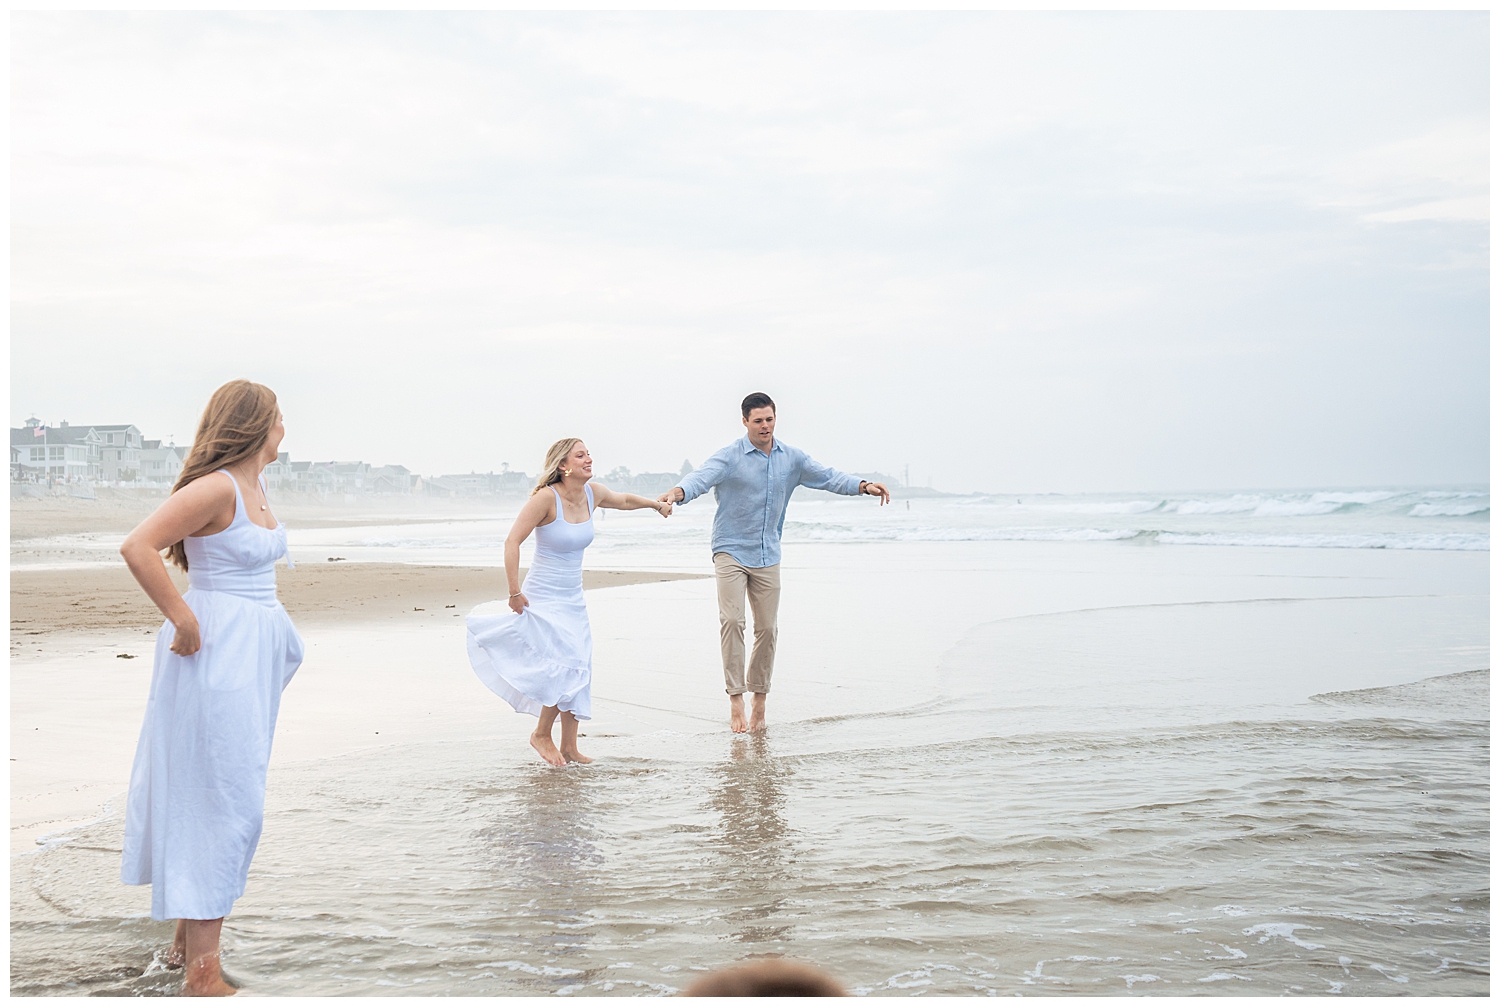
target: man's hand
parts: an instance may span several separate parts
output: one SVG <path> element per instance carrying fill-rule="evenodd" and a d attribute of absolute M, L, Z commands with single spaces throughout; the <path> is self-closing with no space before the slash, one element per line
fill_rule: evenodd
<path fill-rule="evenodd" d="M 890 502 L 890 495 L 888 490 L 883 484 L 875 482 L 862 482 L 860 489 L 861 494 L 877 496 L 881 498 L 881 507 Z"/>
<path fill-rule="evenodd" d="M 679 503 L 684 500 L 685 494 L 679 485 L 660 495 L 657 499 L 658 503 L 671 504 Z M 668 512 L 663 516 L 667 516 Z"/>

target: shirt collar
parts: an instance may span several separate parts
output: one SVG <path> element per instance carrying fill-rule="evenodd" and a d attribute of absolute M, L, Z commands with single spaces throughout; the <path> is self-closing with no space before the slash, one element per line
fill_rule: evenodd
<path fill-rule="evenodd" d="M 751 441 L 747 434 L 741 438 L 742 446 L 742 453 L 746 454 L 751 453 L 760 453 L 760 451 Z M 779 438 L 773 438 L 772 454 L 783 450 L 782 444 Z"/>

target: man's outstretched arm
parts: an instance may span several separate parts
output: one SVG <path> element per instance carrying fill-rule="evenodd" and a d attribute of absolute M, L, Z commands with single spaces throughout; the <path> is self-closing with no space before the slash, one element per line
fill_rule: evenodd
<path fill-rule="evenodd" d="M 808 488 L 849 495 L 868 495 L 880 497 L 882 506 L 890 502 L 890 494 L 884 484 L 861 480 L 815 461 L 809 457 L 804 457 L 799 484 Z"/>
<path fill-rule="evenodd" d="M 728 471 L 729 464 L 726 448 L 712 456 L 675 486 L 658 497 L 658 501 L 666 503 L 685 503 L 703 494 L 723 480 Z"/>

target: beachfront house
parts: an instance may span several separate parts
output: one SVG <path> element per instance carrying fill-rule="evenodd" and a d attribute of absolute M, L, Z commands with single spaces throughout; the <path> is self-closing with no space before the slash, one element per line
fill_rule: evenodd
<path fill-rule="evenodd" d="M 663 472 L 653 472 L 633 473 L 627 467 L 619 466 L 607 473 L 601 481 L 613 490 L 635 493 L 653 498 L 669 490 L 680 482 L 680 480 L 693 471 L 691 463 L 685 460 L 679 473 Z"/>
<path fill-rule="evenodd" d="M 11 428 L 13 477 L 25 481 L 39 481 L 47 479 L 90 480 L 101 478 L 103 437 L 90 426 L 71 426 L 65 421 L 54 427 L 45 426 L 37 417 L 30 417 L 22 428 Z"/>
<path fill-rule="evenodd" d="M 108 482 L 133 482 L 142 478 L 140 466 L 143 443 L 140 429 L 130 424 L 118 425 L 96 425 L 91 428 L 100 436 L 100 478 Z"/>
<path fill-rule="evenodd" d="M 422 495 L 437 498 L 467 498 L 497 496 L 524 496 L 530 491 L 533 480 L 523 472 L 506 469 L 501 472 L 454 474 L 417 480 L 413 490 Z"/>
<path fill-rule="evenodd" d="M 161 440 L 143 440 L 140 452 L 139 478 L 149 483 L 169 485 L 174 484 L 181 471 L 188 448 L 170 444 L 163 446 Z"/>
<path fill-rule="evenodd" d="M 407 495 L 412 493 L 416 478 L 406 467 L 399 465 L 387 465 L 377 468 L 370 468 L 367 478 L 367 491 L 379 494 Z"/>
<path fill-rule="evenodd" d="M 418 480 L 406 467 L 398 465 L 373 466 L 363 462 L 297 462 L 290 459 L 289 452 L 280 452 L 276 461 L 269 464 L 264 471 L 268 487 L 274 491 L 313 494 L 325 499 L 335 495 L 410 494 Z"/>

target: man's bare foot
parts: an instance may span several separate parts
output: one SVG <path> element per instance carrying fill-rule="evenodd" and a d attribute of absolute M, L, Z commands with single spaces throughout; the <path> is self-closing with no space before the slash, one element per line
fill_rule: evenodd
<path fill-rule="evenodd" d="M 735 733 L 745 733 L 748 727 L 744 707 L 743 699 L 741 695 L 730 696 L 731 710 L 731 730 Z"/>
<path fill-rule="evenodd" d="M 186 996 L 231 996 L 237 994 L 237 989 L 225 981 L 221 973 L 219 954 L 206 955 L 195 961 L 188 967 L 186 977 L 179 995 Z"/>
<path fill-rule="evenodd" d="M 752 705 L 749 727 L 749 732 L 760 732 L 766 728 L 765 711 L 766 694 L 753 694 Z"/>
<path fill-rule="evenodd" d="M 533 733 L 530 737 L 530 745 L 548 764 L 558 767 L 562 767 L 566 764 L 563 756 L 559 751 L 550 734 L 543 734 Z"/>
<path fill-rule="evenodd" d="M 593 761 L 591 757 L 585 756 L 575 748 L 571 749 L 563 749 L 561 753 L 563 757 L 567 762 L 571 762 L 583 764 L 588 764 Z"/>

